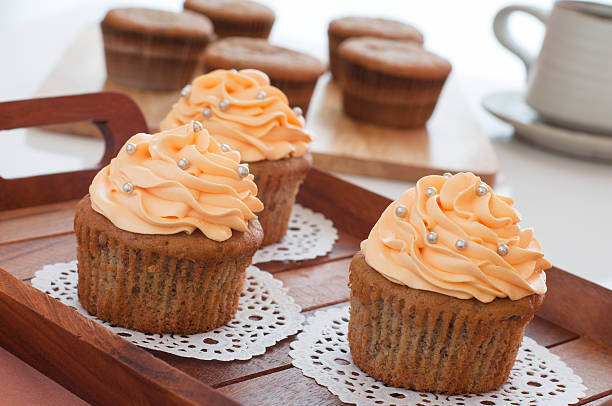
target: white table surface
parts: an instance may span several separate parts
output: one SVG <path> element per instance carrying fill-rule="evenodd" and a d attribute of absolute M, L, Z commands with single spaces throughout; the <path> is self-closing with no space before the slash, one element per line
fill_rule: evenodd
<path fill-rule="evenodd" d="M 427 47 L 450 59 L 471 108 L 483 129 L 490 137 L 500 162 L 499 192 L 512 196 L 523 217 L 523 226 L 533 226 L 547 256 L 556 266 L 612 289 L 612 256 L 607 252 L 612 242 L 612 165 L 576 159 L 535 148 L 514 138 L 512 128 L 489 116 L 480 106 L 481 99 L 489 93 L 500 90 L 519 90 L 524 88 L 525 72 L 519 60 L 498 45 L 492 33 L 492 19 L 497 10 L 508 3 L 504 1 L 387 1 L 330 1 L 260 0 L 273 5 L 278 16 L 270 40 L 327 59 L 326 27 L 331 18 L 351 14 L 386 16 L 401 19 L 416 25 L 425 33 Z M 141 5 L 177 10 L 181 8 L 182 1 L 90 1 L 68 0 L 48 2 L 27 0 L 16 2 L 3 2 L 0 14 L 0 102 L 32 97 L 68 47 L 86 26 L 101 20 L 109 8 L 128 5 Z M 54 134 L 27 134 L 22 130 L 0 132 L 0 176 L 17 177 L 53 171 L 80 169 L 94 164 L 102 155 L 102 141 Z M 394 199 L 409 187 L 409 183 L 357 176 L 339 175 L 345 179 Z M 517 16 L 512 23 L 518 36 L 534 51 L 538 50 L 543 32 L 541 25 L 529 17 Z M 552 1 L 521 1 L 548 8 Z"/>

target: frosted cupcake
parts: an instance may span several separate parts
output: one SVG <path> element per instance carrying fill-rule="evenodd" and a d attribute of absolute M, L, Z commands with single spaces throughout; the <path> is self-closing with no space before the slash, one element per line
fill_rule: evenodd
<path fill-rule="evenodd" d="M 245 277 L 245 271 L 264 236 L 254 212 L 262 210 L 262 203 L 256 198 L 257 188 L 252 177 L 240 169 L 240 154 L 236 151 L 225 151 L 197 122 L 153 135 L 134 134 L 111 163 L 96 175 L 86 196 L 78 204 L 75 219 L 78 266 L 78 293 L 80 302 L 89 313 L 113 324 L 145 332 L 187 334 L 211 330 L 228 322 L 235 314 Z"/>
<path fill-rule="evenodd" d="M 460 173 L 453 176 L 426 176 L 386 209 L 350 265 L 351 306 L 348 338 L 354 362 L 368 374 L 390 385 L 427 392 L 458 393 L 486 392 L 497 388 L 507 380 L 521 342 L 524 329 L 542 303 L 546 289 L 544 270 L 550 267 L 530 229 L 521 229 L 518 225 L 520 218 L 510 199 L 496 195 L 472 173 Z"/>
<path fill-rule="evenodd" d="M 169 129 L 194 120 L 201 120 L 203 125 L 227 150 L 235 149 L 240 152 L 242 162 L 247 163 L 259 189 L 259 196 L 265 207 L 258 217 L 264 231 L 264 245 L 280 241 L 286 233 L 293 205 L 300 185 L 312 165 L 312 158 L 308 150 L 312 137 L 303 127 L 303 118 L 299 109 L 294 110 L 289 106 L 286 96 L 278 89 L 270 85 L 268 77 L 262 72 L 250 69 L 240 70 L 216 70 L 196 78 L 160 124 L 161 129 Z"/>

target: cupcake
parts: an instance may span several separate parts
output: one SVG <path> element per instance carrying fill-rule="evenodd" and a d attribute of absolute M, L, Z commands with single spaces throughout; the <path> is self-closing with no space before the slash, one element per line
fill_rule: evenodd
<path fill-rule="evenodd" d="M 362 37 L 348 39 L 341 44 L 338 51 L 339 81 L 343 96 L 343 109 L 347 115 L 357 120 L 390 127 L 411 128 L 423 127 L 432 114 L 446 79 L 452 68 L 448 61 L 410 42 Z"/>
<path fill-rule="evenodd" d="M 550 267 L 530 229 L 521 229 L 518 224 L 520 219 L 511 199 L 496 195 L 480 178 L 470 173 L 459 173 L 453 176 L 426 176 L 386 209 L 350 264 L 350 315 L 348 339 L 353 360 L 363 371 L 389 385 L 413 390 L 451 394 L 462 393 L 479 393 L 493 390 L 505 383 L 513 366 L 525 327 L 542 303 L 546 289 L 544 270 Z"/>
<path fill-rule="evenodd" d="M 273 86 L 277 87 L 284 92 L 291 106 L 298 106 L 306 113 L 313 92 L 318 79 L 326 71 L 326 65 L 316 58 L 300 52 L 273 45 L 264 40 L 248 38 L 228 38 L 216 42 L 207 48 L 205 55 L 205 71 L 210 71 L 218 69 L 256 69 L 264 72 L 268 75 Z"/>
<path fill-rule="evenodd" d="M 208 17 L 213 22 L 216 35 L 220 38 L 235 36 L 260 38 L 267 39 L 274 23 L 275 17 L 274 11 L 262 4 L 253 1 L 245 0 L 186 0 L 184 4 L 184 9 L 193 11 Z"/>
<path fill-rule="evenodd" d="M 75 219 L 78 266 L 78 294 L 80 302 L 89 313 L 112 324 L 148 333 L 190 334 L 208 331 L 227 323 L 235 314 L 245 277 L 245 270 L 263 238 L 263 232 L 254 212 L 262 210 L 262 203 L 256 198 L 257 188 L 251 176 L 239 164 L 241 155 L 236 151 L 225 151 L 198 122 L 153 135 L 141 133 L 131 137 L 116 157 L 96 175 L 86 196 L 78 204 Z"/>
<path fill-rule="evenodd" d="M 401 40 L 413 42 L 417 44 L 422 45 L 424 41 L 423 34 L 417 29 L 411 25 L 399 21 L 381 18 L 361 17 L 344 17 L 333 20 L 329 25 L 328 30 L 329 56 L 330 69 L 334 77 L 338 77 L 338 73 L 337 50 L 341 42 L 352 37 L 373 37 L 377 38 Z"/>
<path fill-rule="evenodd" d="M 147 90 L 165 90 L 180 89 L 192 78 L 200 56 L 213 37 L 213 28 L 209 18 L 193 13 L 179 13 L 141 8 L 118 8 L 108 12 L 101 23 L 107 72 L 109 78 L 120 85 Z"/>
<path fill-rule="evenodd" d="M 239 71 L 218 70 L 195 78 L 190 87 L 172 108 L 160 125 L 161 129 L 169 129 L 193 120 L 201 120 L 204 127 L 228 150 L 232 148 L 239 151 L 242 161 L 248 165 L 258 187 L 258 196 L 264 204 L 264 209 L 258 216 L 264 232 L 263 246 L 280 241 L 287 231 L 290 216 L 298 189 L 310 168 L 312 159 L 308 150 L 312 137 L 303 127 L 303 116 L 289 107 L 287 99 L 282 91 L 270 85 L 268 77 L 260 71 L 247 69 Z"/>

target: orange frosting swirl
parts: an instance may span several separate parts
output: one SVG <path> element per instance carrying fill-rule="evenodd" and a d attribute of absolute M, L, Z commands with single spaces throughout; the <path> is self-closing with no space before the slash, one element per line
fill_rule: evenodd
<path fill-rule="evenodd" d="M 531 294 L 542 294 L 546 292 L 546 277 L 543 270 L 552 266 L 543 256 L 539 243 L 533 236 L 533 230 L 519 228 L 520 215 L 512 206 L 514 200 L 493 194 L 491 189 L 472 173 L 459 173 L 451 177 L 437 176 L 426 176 L 418 181 L 415 188 L 410 189 L 386 209 L 361 247 L 367 263 L 391 281 L 417 289 L 432 291 L 462 299 L 474 298 L 487 304 L 496 298 L 508 297 L 512 300 L 517 300 Z M 504 253 L 503 243 L 509 248 L 507 254 L 501 255 L 497 249 Z M 426 238 L 430 232 L 436 233 L 431 237 L 432 242 Z M 457 244 L 457 240 L 463 240 L 465 244 Z"/>
<path fill-rule="evenodd" d="M 103 215 L 119 228 L 131 232 L 143 234 L 173 234 L 181 232 L 191 233 L 197 228 L 207 237 L 216 241 L 223 241 L 232 237 L 232 230 L 248 232 L 248 221 L 257 218 L 254 213 L 263 209 L 262 203 L 256 198 L 257 190 L 251 174 L 241 179 L 238 173 L 240 154 L 236 151 L 225 152 L 206 130 L 198 130 L 190 124 L 152 135 L 142 133 L 132 136 L 114 159 L 96 175 L 89 189 L 93 209 Z"/>
<path fill-rule="evenodd" d="M 287 98 L 282 91 L 270 85 L 269 78 L 262 72 L 251 69 L 238 71 L 218 70 L 194 78 L 189 94 L 181 97 L 161 123 L 159 128 L 166 130 L 196 120 L 201 121 L 205 128 L 220 142 L 240 151 L 243 162 L 254 162 L 264 160 L 274 160 L 303 155 L 307 150 L 311 141 L 311 135 L 303 129 L 303 118 L 295 113 L 289 106 Z M 224 100 L 230 103 L 228 109 L 222 109 L 219 104 Z M 203 114 L 203 109 L 210 109 L 210 117 Z"/>

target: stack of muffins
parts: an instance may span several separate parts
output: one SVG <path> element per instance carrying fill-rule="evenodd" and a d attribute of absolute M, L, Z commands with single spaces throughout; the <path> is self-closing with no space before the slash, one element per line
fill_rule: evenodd
<path fill-rule="evenodd" d="M 354 119 L 379 125 L 404 128 L 412 128 L 423 127 L 431 116 L 433 112 L 445 81 L 451 70 L 450 62 L 422 48 L 424 36 L 413 26 L 392 20 L 360 17 L 346 17 L 332 21 L 328 28 L 329 46 L 329 56 L 332 73 L 339 83 L 343 94 L 343 107 L 346 114 Z"/>
<path fill-rule="evenodd" d="M 291 105 L 307 110 L 316 82 L 326 69 L 324 64 L 312 56 L 270 44 L 267 40 L 275 20 L 275 13 L 264 5 L 248 0 L 185 0 L 184 11 L 180 13 L 139 8 L 122 8 L 109 11 L 101 24 L 108 77 L 117 84 L 137 89 L 152 90 L 179 90 L 201 70 L 254 68 L 266 72 L 274 85 L 285 93 Z"/>

